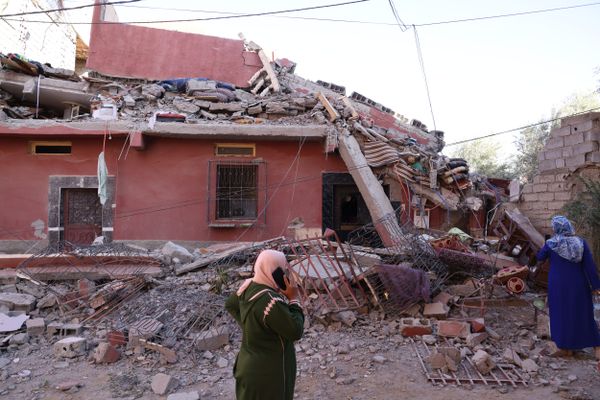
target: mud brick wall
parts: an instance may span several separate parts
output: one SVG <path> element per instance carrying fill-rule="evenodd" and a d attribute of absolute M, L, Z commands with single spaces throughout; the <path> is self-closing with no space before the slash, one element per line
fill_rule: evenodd
<path fill-rule="evenodd" d="M 532 183 L 527 184 L 523 187 L 521 200 L 519 208 L 531 221 L 534 226 L 543 234 L 551 233 L 550 221 L 552 216 L 561 213 L 563 206 L 584 189 L 579 177 L 600 180 L 600 112 L 584 114 L 563 119 L 559 128 L 554 128 L 544 148 L 538 155 L 539 164 L 538 172 L 534 177 Z"/>

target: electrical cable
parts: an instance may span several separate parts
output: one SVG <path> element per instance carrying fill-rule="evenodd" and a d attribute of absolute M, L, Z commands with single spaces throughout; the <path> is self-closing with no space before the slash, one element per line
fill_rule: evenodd
<path fill-rule="evenodd" d="M 408 28 L 404 22 L 401 19 L 395 7 L 393 0 L 388 0 L 388 2 L 390 6 L 394 17 L 398 26 L 402 32 L 404 32 L 408 30 Z"/>
<path fill-rule="evenodd" d="M 491 19 L 511 17 L 535 14 L 553 12 L 580 8 L 596 6 L 600 5 L 600 2 L 587 3 L 569 6 L 532 10 L 521 12 L 510 13 L 451 20 L 434 21 L 430 22 L 410 24 L 406 26 L 427 27 L 431 26 L 449 24 Z M 279 18 L 284 18 L 319 21 L 324 22 L 334 22 L 364 24 L 388 26 L 397 26 L 399 22 L 382 22 L 358 20 L 293 16 L 275 16 Z M 123 5 L 120 7 L 134 7 L 169 11 L 167 10 L 186 12 L 198 12 L 230 15 L 243 17 L 247 14 L 205 10 L 166 8 L 146 6 L 131 6 Z M 10 19 L 0 16 L 0 18 L 9 21 L 19 21 L 37 23 L 51 23 L 47 21 L 31 20 L 24 20 Z M 104 21 L 105 24 L 116 23 L 130 24 L 133 23 L 155 23 L 155 21 L 135 22 L 131 21 L 115 22 Z M 157 23 L 178 22 L 188 22 L 188 20 L 167 20 L 156 22 Z M 90 25 L 94 22 L 74 22 L 70 24 L 84 25 Z M 68 24 L 68 22 L 58 22 L 56 23 Z M 270 14 L 266 14 L 262 16 L 270 16 Z M 193 19 L 193 21 L 198 20 L 202 19 Z"/>
<path fill-rule="evenodd" d="M 307 7 L 292 9 L 279 10 L 256 13 L 252 13 L 231 15 L 225 15 L 216 17 L 163 20 L 137 21 L 127 21 L 123 22 L 109 21 L 74 22 L 62 22 L 64 23 L 74 25 L 99 25 L 122 24 L 157 24 L 164 23 L 185 22 L 206 21 L 232 19 L 238 18 L 266 16 L 287 13 L 322 9 L 361 3 L 371 1 L 369 0 L 355 0 L 346 2 Z M 24 20 L 24 22 L 37 23 L 52 23 L 52 22 L 36 20 Z M 4 18 L 4 16 L 0 16 L 0 18 L 8 20 L 14 20 L 9 18 Z"/>
<path fill-rule="evenodd" d="M 423 76 L 426 89 L 427 97 L 431 114 L 434 130 L 437 130 L 431 98 L 425 66 L 423 58 L 421 46 L 416 26 L 413 26 L 415 41 L 419 63 L 422 71 Z"/>
<path fill-rule="evenodd" d="M 77 6 L 56 8 L 54 9 L 34 11 L 0 15 L 0 18 L 13 17 L 31 15 L 52 13 L 55 12 L 60 12 L 80 9 L 92 7 L 96 6 L 95 2 L 94 4 L 89 4 Z M 133 3 L 143 1 L 141 0 L 120 0 L 122 1 L 107 2 L 100 5 L 117 5 L 122 4 Z"/>
<path fill-rule="evenodd" d="M 583 111 L 564 116 L 562 116 L 547 120 L 515 128 L 507 130 L 485 135 L 474 138 L 462 140 L 444 145 L 446 147 L 466 143 L 483 139 L 504 134 L 513 132 L 524 129 L 541 125 L 559 120 L 566 118 L 583 114 L 597 110 L 600 110 L 600 107 L 597 107 L 589 109 Z"/>

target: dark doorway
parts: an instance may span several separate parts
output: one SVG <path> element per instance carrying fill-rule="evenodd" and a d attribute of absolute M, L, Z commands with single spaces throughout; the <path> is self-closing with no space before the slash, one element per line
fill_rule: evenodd
<path fill-rule="evenodd" d="M 97 189 L 73 189 L 69 188 L 61 190 L 61 219 L 64 230 L 63 235 L 63 240 L 78 245 L 90 245 L 96 237 L 102 235 L 102 207 L 97 193 Z"/>
<path fill-rule="evenodd" d="M 355 185 L 334 185 L 334 230 L 338 231 L 345 239 L 346 234 L 371 222 L 370 214 L 360 193 Z"/>
<path fill-rule="evenodd" d="M 336 231 L 342 240 L 346 240 L 349 233 L 358 228 L 371 223 L 370 213 L 358 188 L 355 184 L 352 177 L 349 173 L 323 173 L 323 189 L 322 220 L 323 230 L 330 228 Z M 384 190 L 389 197 L 389 189 L 387 185 L 384 185 Z"/>

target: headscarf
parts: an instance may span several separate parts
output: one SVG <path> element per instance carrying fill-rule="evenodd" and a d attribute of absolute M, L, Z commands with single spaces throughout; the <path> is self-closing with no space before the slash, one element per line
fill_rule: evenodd
<path fill-rule="evenodd" d="M 546 241 L 547 246 L 563 258 L 569 261 L 577 263 L 582 260 L 584 246 L 583 241 L 580 237 L 574 236 L 574 230 L 569 220 L 565 217 L 560 215 L 552 217 L 552 226 L 555 233 L 551 238 Z"/>
<path fill-rule="evenodd" d="M 254 277 L 245 280 L 237 291 L 237 295 L 240 297 L 250 284 L 252 282 L 265 285 L 278 290 L 278 287 L 271 274 L 280 266 L 285 271 L 287 268 L 287 261 L 285 255 L 281 252 L 273 250 L 263 250 L 258 256 L 254 265 Z"/>

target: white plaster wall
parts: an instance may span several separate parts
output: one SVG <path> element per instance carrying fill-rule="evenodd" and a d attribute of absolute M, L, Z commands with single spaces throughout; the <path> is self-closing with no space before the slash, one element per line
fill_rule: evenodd
<path fill-rule="evenodd" d="M 9 17 L 10 20 L 0 19 L 0 53 L 18 53 L 30 59 L 43 63 L 49 63 L 54 67 L 64 68 L 73 70 L 75 66 L 76 34 L 71 25 L 67 24 L 40 23 L 26 22 L 28 20 L 65 21 L 64 16 L 59 13 L 52 13 L 51 16 L 40 14 L 16 17 Z M 0 15 L 36 11 L 43 9 L 51 9 L 59 7 L 56 0 L 0 0 Z"/>

